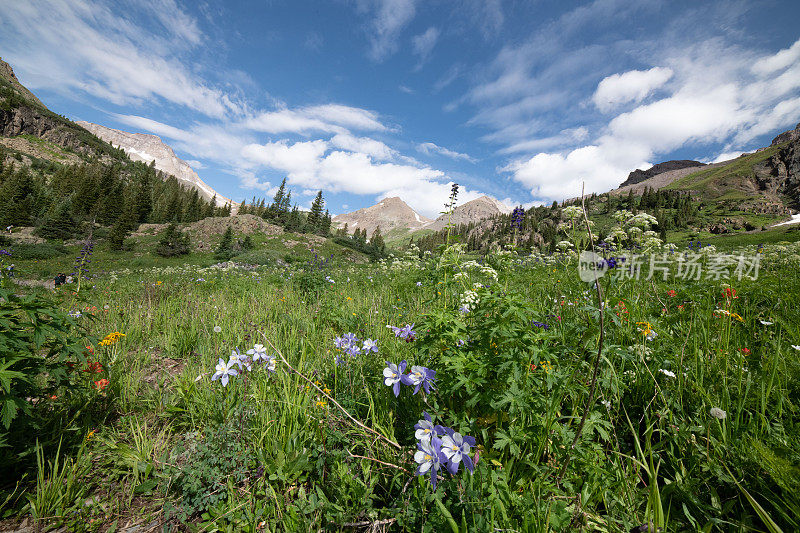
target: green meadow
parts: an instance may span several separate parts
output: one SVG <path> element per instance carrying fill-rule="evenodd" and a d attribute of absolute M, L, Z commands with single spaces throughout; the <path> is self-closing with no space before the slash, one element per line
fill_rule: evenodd
<path fill-rule="evenodd" d="M 677 250 L 658 274 L 631 276 L 623 265 L 610 269 L 597 285 L 580 281 L 576 259 L 568 254 L 519 256 L 512 250 L 474 259 L 456 244 L 433 255 L 407 250 L 378 263 L 354 262 L 348 250 L 326 243 L 326 253 L 303 247 L 290 262 L 263 238 L 250 253 L 264 260 L 218 264 L 209 253 L 168 260 L 97 249 L 80 279 L 54 289 L 16 284 L 21 279 L 41 279 L 68 268 L 76 251 L 33 259 L 4 257 L 4 268 L 14 262 L 14 278 L 4 277 L 0 308 L 3 410 L 0 515 L 10 530 L 22 520 L 42 530 L 123 531 L 136 527 L 176 531 L 722 531 L 794 531 L 800 528 L 800 435 L 798 405 L 800 345 L 798 246 L 786 243 L 741 247 L 737 253 L 759 258 L 759 272 L 739 278 L 734 268 L 710 277 L 714 254 L 700 253 L 705 271 L 694 280 L 683 277 L 677 257 L 694 250 Z M 439 438 L 464 438 L 458 454 L 431 458 L 418 436 L 428 414 Z M 436 371 L 424 386 L 386 384 L 387 363 L 403 365 Z M 231 357 L 252 351 L 244 365 L 231 364 Z M 219 377 L 220 365 L 237 373 Z M 377 341 L 376 349 L 363 349 L 366 340 Z"/>

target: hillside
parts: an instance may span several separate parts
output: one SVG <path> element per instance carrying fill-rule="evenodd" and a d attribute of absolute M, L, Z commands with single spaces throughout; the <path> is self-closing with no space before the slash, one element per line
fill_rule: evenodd
<path fill-rule="evenodd" d="M 620 188 L 640 183 L 657 175 L 673 171 L 704 166 L 704 163 L 692 160 L 673 160 L 665 162 L 659 163 L 646 170 L 637 169 L 631 172 L 625 181 L 620 184 Z"/>
<path fill-rule="evenodd" d="M 126 234 L 142 223 L 157 223 L 173 220 L 191 222 L 207 216 L 229 214 L 224 208 L 214 208 L 194 190 L 190 190 L 175 178 L 140 162 L 132 161 L 122 150 L 115 148 L 79 125 L 51 111 L 18 81 L 10 65 L 0 60 L 0 226 L 33 227 L 33 232 L 41 237 L 56 240 L 67 240 L 88 231 L 93 223 L 112 228 L 113 241 L 120 245 Z"/>

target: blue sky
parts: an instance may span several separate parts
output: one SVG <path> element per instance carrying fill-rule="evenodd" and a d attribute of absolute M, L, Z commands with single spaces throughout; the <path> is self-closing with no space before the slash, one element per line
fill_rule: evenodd
<path fill-rule="evenodd" d="M 588 192 L 603 192 L 620 184 L 631 170 L 676 157 L 715 161 L 766 145 L 774 135 L 800 122 L 800 2 L 793 0 L 735 1 L 597 0 L 593 1 L 431 0 L 234 1 L 126 0 L 0 0 L 0 55 L 12 65 L 21 81 L 57 113 L 123 130 L 158 134 L 220 194 L 237 199 L 270 195 L 285 175 L 299 204 L 307 206 L 317 189 L 324 189 L 331 213 L 340 213 L 371 205 L 386 195 L 398 195 L 418 211 L 431 217 L 441 209 L 453 180 L 463 186 L 462 202 L 486 193 L 509 204 L 547 203 L 578 195 L 584 183 Z"/>

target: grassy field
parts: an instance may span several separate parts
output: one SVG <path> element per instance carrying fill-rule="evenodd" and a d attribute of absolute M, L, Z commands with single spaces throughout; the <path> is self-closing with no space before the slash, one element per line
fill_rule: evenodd
<path fill-rule="evenodd" d="M 628 279 L 613 269 L 601 282 L 602 312 L 592 285 L 579 280 L 575 260 L 498 254 L 479 265 L 453 251 L 440 257 L 407 255 L 385 264 L 353 264 L 340 255 L 323 264 L 306 249 L 298 260 L 278 266 L 269 239 L 260 239 L 255 251 L 270 259 L 249 268 L 215 268 L 210 253 L 169 260 L 97 251 L 82 282 L 51 290 L 4 284 L 0 346 L 41 355 L 51 349 L 47 370 L 29 371 L 20 410 L 3 433 L 1 515 L 5 529 L 25 518 L 40 527 L 88 531 L 124 530 L 131 526 L 210 531 L 498 531 L 627 531 L 649 523 L 669 531 L 794 531 L 800 528 L 800 444 L 798 402 L 800 339 L 798 251 L 796 245 L 766 245 L 758 278 L 680 279 L 674 262 L 669 280 Z M 404 362 L 436 371 L 432 388 L 387 384 L 387 364 Z M 75 261 L 71 253 L 50 258 L 14 260 L 17 279 L 49 276 Z M 432 458 L 419 434 L 430 414 L 439 439 L 470 436 L 457 454 Z M 226 385 L 213 376 L 235 350 L 243 354 L 263 344 L 264 359 L 236 366 Z M 413 335 L 387 328 L 412 325 Z M 377 340 L 377 349 L 363 350 L 366 339 Z M 415 475 L 430 458 L 433 462 L 425 475 Z M 360 353 L 346 354 L 347 345 L 360 347 Z M 0 369 L 3 387 L 12 379 Z M 350 332 L 359 342 L 341 341 Z M 14 390 L 3 388 L 5 402 Z"/>

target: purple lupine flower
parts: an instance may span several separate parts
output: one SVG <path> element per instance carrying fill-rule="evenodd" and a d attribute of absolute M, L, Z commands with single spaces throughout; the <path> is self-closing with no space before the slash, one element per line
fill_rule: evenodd
<path fill-rule="evenodd" d="M 400 384 L 407 365 L 406 360 L 402 360 L 398 365 L 386 361 L 387 366 L 383 369 L 384 384 L 393 388 L 395 396 L 398 397 L 400 389 Z"/>
<path fill-rule="evenodd" d="M 230 377 L 238 375 L 238 371 L 234 367 L 238 362 L 232 358 L 226 363 L 221 357 L 215 369 L 216 371 L 212 377 L 212 381 L 219 379 L 224 387 L 226 387 Z"/>
<path fill-rule="evenodd" d="M 365 354 L 370 352 L 377 353 L 378 351 L 378 345 L 377 340 L 370 339 L 366 339 L 363 343 L 362 348 Z"/>
<path fill-rule="evenodd" d="M 542 328 L 546 330 L 549 330 L 550 326 L 548 324 L 541 322 L 533 321 L 532 324 L 533 325 L 539 328 Z"/>
<path fill-rule="evenodd" d="M 467 340 L 463 339 L 459 339 L 457 342 L 457 346 L 460 347 L 461 347 L 467 344 Z"/>
<path fill-rule="evenodd" d="M 416 365 L 411 367 L 411 372 L 402 376 L 401 377 L 403 383 L 410 386 L 415 386 L 414 395 L 419 391 L 421 387 L 424 387 L 426 393 L 429 393 L 433 386 L 435 379 L 436 372 L 423 366 Z"/>
<path fill-rule="evenodd" d="M 424 440 L 417 443 L 418 449 L 414 455 L 414 459 L 419 465 L 416 471 L 416 475 L 424 475 L 430 471 L 431 483 L 435 491 L 437 480 L 437 473 L 441 466 L 447 459 L 441 450 L 442 441 L 437 437 L 433 437 L 429 440 Z"/>
<path fill-rule="evenodd" d="M 456 432 L 450 428 L 445 428 L 446 434 L 441 439 L 441 450 L 448 461 L 447 467 L 449 472 L 454 475 L 457 473 L 460 464 L 462 461 L 471 474 L 474 470 L 474 464 L 469 455 L 470 449 L 476 445 L 476 441 L 474 437 L 468 436 L 463 436 L 458 432 Z"/>
<path fill-rule="evenodd" d="M 524 209 L 520 206 L 516 206 L 511 215 L 511 228 L 520 231 L 522 230 L 523 221 L 525 213 Z"/>

